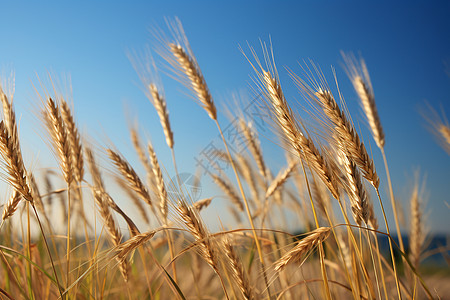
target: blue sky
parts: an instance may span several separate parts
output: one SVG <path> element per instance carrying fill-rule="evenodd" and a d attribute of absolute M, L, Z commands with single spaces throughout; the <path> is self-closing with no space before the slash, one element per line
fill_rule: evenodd
<path fill-rule="evenodd" d="M 14 98 L 17 113 L 21 116 L 21 134 L 28 162 L 37 169 L 51 162 L 35 110 L 38 100 L 32 84 L 39 86 L 38 76 L 44 80 L 50 72 L 56 79 L 70 76 L 76 116 L 82 132 L 104 144 L 112 143 L 137 166 L 137 161 L 128 138 L 128 121 L 137 117 L 144 136 L 151 137 L 158 155 L 169 173 L 173 172 L 170 157 L 156 113 L 142 92 L 139 80 L 126 55 L 127 51 L 138 50 L 155 44 L 149 29 L 156 27 L 166 29 L 165 17 L 180 19 L 220 111 L 229 103 L 230 95 L 252 87 L 252 68 L 240 51 L 239 45 L 248 50 L 247 43 L 259 50 L 260 40 L 272 41 L 275 58 L 285 92 L 294 109 L 304 103 L 284 67 L 301 74 L 298 62 L 310 58 L 321 67 L 331 85 L 333 81 L 330 67 L 335 66 L 340 87 L 346 99 L 354 121 L 358 122 L 365 140 L 373 145 L 373 154 L 381 181 L 381 190 L 385 191 L 386 183 L 382 159 L 366 127 L 353 90 L 342 68 L 341 50 L 362 54 L 368 66 L 382 123 L 386 134 L 386 148 L 396 194 L 407 212 L 409 207 L 408 198 L 413 182 L 413 171 L 419 169 L 427 178 L 427 200 L 428 221 L 432 231 L 449 231 L 449 209 L 444 202 L 450 203 L 450 157 L 438 145 L 427 129 L 419 111 L 426 101 L 437 109 L 442 105 L 448 118 L 450 114 L 450 21 L 448 17 L 450 6 L 448 1 L 389 2 L 331 1 L 234 1 L 76 1 L 21 2 L 3 1 L 0 22 L 0 74 L 4 76 L 14 70 L 16 89 Z M 194 157 L 218 134 L 213 124 L 202 109 L 186 96 L 186 89 L 167 76 L 162 76 L 175 139 L 175 148 L 180 171 L 193 173 L 195 169 Z M 264 150 L 275 173 L 285 164 L 276 156 L 282 153 L 273 142 L 263 139 Z M 225 127 L 229 120 L 221 113 L 218 119 Z M 205 187 L 210 186 L 210 180 L 206 177 L 201 181 Z M 221 203 L 212 208 L 219 214 Z"/>

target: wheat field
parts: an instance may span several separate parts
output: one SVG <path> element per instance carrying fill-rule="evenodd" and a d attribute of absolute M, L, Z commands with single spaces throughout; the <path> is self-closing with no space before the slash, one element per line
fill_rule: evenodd
<path fill-rule="evenodd" d="M 36 112 L 45 131 L 48 151 L 56 160 L 58 168 L 36 168 L 23 158 L 18 120 L 9 86 L 1 86 L 2 117 L 0 129 L 1 175 L 10 198 L 2 202 L 2 221 L 0 227 L 0 298 L 5 299 L 431 299 L 449 299 L 448 244 L 427 252 L 423 176 L 417 173 L 408 208 L 398 207 L 389 173 L 389 161 L 394 160 L 385 150 L 386 139 L 367 66 L 362 58 L 351 53 L 342 53 L 346 73 L 354 90 L 343 91 L 312 61 L 303 62 L 300 71 L 286 70 L 292 81 L 281 83 L 276 63 L 276 54 L 269 44 L 261 43 L 261 47 L 242 47 L 241 51 L 252 68 L 254 107 L 267 116 L 267 123 L 284 155 L 278 159 L 286 166 L 278 170 L 270 168 L 260 139 L 262 134 L 253 120 L 243 113 L 245 107 L 234 107 L 235 127 L 240 145 L 230 142 L 215 100 L 179 21 L 174 19 L 166 33 L 157 32 L 158 44 L 152 54 L 130 54 L 130 60 L 141 80 L 143 90 L 159 117 L 161 127 L 149 129 L 163 132 L 172 161 L 160 161 L 151 140 L 140 133 L 137 125 L 130 126 L 129 144 L 136 152 L 128 158 L 113 144 L 102 146 L 80 132 L 73 106 L 56 86 L 37 86 L 39 105 Z M 199 200 L 195 192 L 198 182 L 186 185 L 180 173 L 170 179 L 165 168 L 170 165 L 177 171 L 177 134 L 171 127 L 170 99 L 166 99 L 155 57 L 164 61 L 165 68 L 209 118 L 207 126 L 216 127 L 222 147 L 211 152 L 218 160 L 213 162 L 208 175 L 226 200 L 229 218 L 217 215 L 216 231 L 203 220 L 215 195 L 203 195 Z M 443 149 L 450 154 L 450 126 L 444 114 L 430 107 L 427 119 Z M 345 103 L 344 93 L 355 93 L 359 99 L 371 136 L 360 136 L 360 130 Z M 285 97 L 282 85 L 294 84 L 311 119 L 301 118 L 295 105 Z M 445 257 L 442 271 L 430 270 L 423 261 L 431 254 Z M 400 232 L 401 216 L 408 214 L 410 232 Z M 214 164 L 220 161 L 230 167 L 226 173 Z M 373 162 L 374 151 L 381 153 L 382 162 Z M 289 229 L 288 222 L 299 224 L 297 233 Z M 117 199 L 125 200 L 130 206 L 120 208 Z M 388 186 L 388 194 L 380 192 L 380 186 Z"/>

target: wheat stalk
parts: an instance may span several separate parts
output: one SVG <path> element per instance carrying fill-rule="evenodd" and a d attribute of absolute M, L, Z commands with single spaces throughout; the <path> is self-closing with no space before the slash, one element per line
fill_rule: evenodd
<path fill-rule="evenodd" d="M 128 55 L 131 62 L 134 68 L 135 69 L 144 85 L 145 93 L 147 97 L 156 110 L 166 138 L 167 145 L 172 149 L 174 145 L 174 141 L 173 134 L 169 120 L 169 116 L 162 86 L 160 83 L 160 79 L 157 73 L 157 68 L 152 56 L 148 51 L 145 51 L 144 55 L 139 55 L 136 53 Z"/>
<path fill-rule="evenodd" d="M 26 172 L 24 165 L 19 141 L 17 125 L 15 113 L 12 104 L 8 99 L 7 95 L 3 91 L 2 87 L 0 85 L 0 99 L 2 103 L 4 120 L 0 127 L 0 148 L 1 154 L 5 160 L 6 163 L 4 167 L 9 175 L 8 182 L 12 184 L 19 193 L 21 193 L 25 200 L 31 201 L 32 197 L 30 188 L 27 183 Z"/>
<path fill-rule="evenodd" d="M 40 192 L 36 181 L 34 175 L 30 172 L 28 175 L 30 185 L 31 189 L 31 193 L 33 198 L 33 202 L 35 206 L 40 212 L 44 214 L 44 215 L 47 220 L 47 216 L 45 211 L 44 206 Z"/>

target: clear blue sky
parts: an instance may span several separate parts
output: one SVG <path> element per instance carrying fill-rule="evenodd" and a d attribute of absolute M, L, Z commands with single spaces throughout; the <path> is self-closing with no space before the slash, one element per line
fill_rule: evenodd
<path fill-rule="evenodd" d="M 258 49 L 260 39 L 267 41 L 271 37 L 277 64 L 286 94 L 294 107 L 301 98 L 284 70 L 285 66 L 300 74 L 298 62 L 311 57 L 320 66 L 332 84 L 330 66 L 336 66 L 338 79 L 354 120 L 360 123 L 364 139 L 373 143 L 357 104 L 355 94 L 341 67 L 340 50 L 361 53 L 367 63 L 374 88 L 380 116 L 386 135 L 386 148 L 396 193 L 407 212 L 413 171 L 418 168 L 427 176 L 429 223 L 432 231 L 447 231 L 450 226 L 449 209 L 444 202 L 450 203 L 450 158 L 437 144 L 425 127 L 418 110 L 427 100 L 435 109 L 441 105 L 450 118 L 450 1 L 397 2 L 381 1 L 377 5 L 364 1 L 161 1 L 70 1 L 24 2 L 2 1 L 2 15 L 0 19 L 0 68 L 3 76 L 14 70 L 16 83 L 15 104 L 17 113 L 21 116 L 21 134 L 28 162 L 37 168 L 45 166 L 50 160 L 34 110 L 38 99 L 31 83 L 38 84 L 37 77 L 45 78 L 48 72 L 60 78 L 68 74 L 71 78 L 76 115 L 82 131 L 105 143 L 113 142 L 132 162 L 136 162 L 128 136 L 127 119 L 138 117 L 142 131 L 150 135 L 160 158 L 171 173 L 171 160 L 156 113 L 140 89 L 140 82 L 126 55 L 127 51 L 154 44 L 148 29 L 155 26 L 165 28 L 164 17 L 180 17 L 191 45 L 219 108 L 224 106 L 232 93 L 250 87 L 253 71 L 239 50 L 239 45 L 246 47 L 246 42 Z M 187 97 L 183 87 L 168 77 L 163 78 L 175 139 L 175 146 L 181 170 L 193 173 L 195 169 L 194 157 L 217 135 L 217 131 L 203 110 Z M 386 182 L 381 156 L 374 147 L 374 156 L 384 191 Z M 263 140 L 264 151 L 269 154 L 281 153 L 273 143 Z M 272 166 L 275 174 L 283 164 L 280 159 L 273 159 Z M 218 119 L 224 126 L 229 121 L 221 114 Z M 203 178 L 204 186 L 210 185 L 208 178 Z"/>

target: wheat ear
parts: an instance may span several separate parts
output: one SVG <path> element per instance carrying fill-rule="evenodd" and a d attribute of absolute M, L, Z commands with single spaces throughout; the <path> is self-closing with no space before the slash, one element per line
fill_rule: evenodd
<path fill-rule="evenodd" d="M 136 152 L 138 155 L 139 159 L 144 167 L 146 171 L 148 176 L 153 173 L 152 168 L 149 161 L 145 150 L 142 146 L 142 144 L 138 134 L 137 129 L 132 127 L 131 129 L 130 127 L 130 134 L 131 140 Z"/>
<path fill-rule="evenodd" d="M 409 243 L 410 251 L 410 257 L 412 264 L 416 269 L 419 265 L 422 249 L 424 238 L 423 226 L 422 217 L 422 211 L 420 205 L 420 200 L 418 184 L 416 181 L 411 197 L 410 202 L 411 209 L 410 210 L 411 217 L 410 226 L 411 226 L 410 233 L 410 239 Z"/>
<path fill-rule="evenodd" d="M 196 211 L 191 207 L 186 204 L 185 201 L 180 201 L 176 208 L 183 222 L 189 231 L 194 237 L 199 244 L 199 252 L 205 260 L 213 269 L 218 274 L 218 269 L 217 250 L 203 222 Z"/>
<path fill-rule="evenodd" d="M 101 210 L 101 213 L 106 213 L 107 209 L 111 208 L 123 217 L 130 229 L 132 235 L 136 235 L 140 232 L 135 224 L 120 208 L 106 191 L 104 187 L 103 181 L 99 170 L 95 161 L 94 156 L 90 148 L 86 148 L 86 155 L 92 179 L 94 184 L 91 188 L 95 199 L 97 203 Z M 101 216 L 106 220 L 108 216 L 105 214 Z"/>
<path fill-rule="evenodd" d="M 450 148 L 450 127 L 445 125 L 441 125 L 439 128 L 439 131 L 442 137 L 445 142 L 446 147 L 445 148 L 445 149 Z"/>
<path fill-rule="evenodd" d="M 143 205 L 140 199 L 133 191 L 129 189 L 126 182 L 120 177 L 116 177 L 115 180 L 119 186 L 128 196 L 132 201 L 137 208 L 143 220 L 148 224 L 150 224 L 150 221 L 146 210 L 145 210 Z"/>
<path fill-rule="evenodd" d="M 251 286 L 250 281 L 246 272 L 243 267 L 242 262 L 231 243 L 226 237 L 222 242 L 223 249 L 225 255 L 228 260 L 228 264 L 231 270 L 232 276 L 242 294 L 243 299 L 250 300 L 255 298 L 254 292 Z"/>
<path fill-rule="evenodd" d="M 302 261 L 307 253 L 325 240 L 326 240 L 330 233 L 330 227 L 319 227 L 311 232 L 308 236 L 299 241 L 297 245 L 275 262 L 275 270 L 280 271 L 284 269 L 288 263 L 299 261 Z"/>
<path fill-rule="evenodd" d="M 14 214 L 18 207 L 18 203 L 19 204 L 22 197 L 20 193 L 16 191 L 15 190 L 13 194 L 11 197 L 5 205 L 3 210 L 2 217 L 2 221 L 3 221 L 9 218 Z"/>
<path fill-rule="evenodd" d="M 244 136 L 248 143 L 248 148 L 250 152 L 255 160 L 258 168 L 263 178 L 266 178 L 267 174 L 266 168 L 259 141 L 252 129 L 251 123 L 247 124 L 244 120 L 240 119 L 239 122 L 240 127 L 242 131 L 243 136 Z"/>
<path fill-rule="evenodd" d="M 126 241 L 120 244 L 116 245 L 116 254 L 119 261 L 124 261 L 126 256 L 131 252 L 133 251 L 151 239 L 155 235 L 156 231 L 150 231 L 148 232 L 142 233 L 134 236 Z"/>
<path fill-rule="evenodd" d="M 433 135 L 435 135 L 441 147 L 450 155 L 450 125 L 448 120 L 442 107 L 441 108 L 441 115 L 433 108 L 427 103 L 428 108 L 427 111 L 420 112 L 424 118 L 429 124 L 429 129 Z"/>
<path fill-rule="evenodd" d="M 17 149 L 18 143 L 14 141 L 9 132 L 3 121 L 0 121 L 0 153 L 5 161 L 4 168 L 9 175 L 7 180 L 15 189 L 18 192 L 22 195 L 25 200 L 29 201 L 33 200 L 30 188 L 28 185 L 27 180 L 26 170 L 24 166 L 23 160 L 20 149 Z"/>
<path fill-rule="evenodd" d="M 122 236 L 110 211 L 109 204 L 112 200 L 109 196 L 104 189 L 103 183 L 100 172 L 95 162 L 94 157 L 90 149 L 86 149 L 86 155 L 88 159 L 88 163 L 94 184 L 91 188 L 95 202 L 105 225 L 109 238 L 113 245 L 117 247 L 121 243 Z M 119 269 L 126 283 L 128 280 L 129 267 L 127 262 L 123 260 L 118 260 L 119 264 Z M 135 232 L 136 234 L 139 232 Z"/>
<path fill-rule="evenodd" d="M 193 207 L 199 212 L 203 209 L 208 207 L 210 204 L 213 198 L 211 197 L 207 198 L 201 199 L 193 203 Z"/>
<path fill-rule="evenodd" d="M 128 162 L 119 154 L 111 149 L 107 149 L 107 152 L 110 158 L 113 162 L 117 168 L 120 173 L 124 178 L 128 184 L 129 188 L 135 191 L 147 204 L 153 208 L 153 206 L 150 195 L 148 191 L 137 174 Z"/>
<path fill-rule="evenodd" d="M 356 131 L 351 123 L 347 118 L 344 112 L 339 107 L 330 91 L 319 89 L 315 94 L 325 114 L 331 122 L 337 135 L 332 135 L 338 138 L 337 144 L 350 155 L 352 160 L 355 162 L 362 172 L 362 175 L 377 189 L 379 185 L 379 179 L 372 159 L 368 154 L 364 145 L 361 141 Z"/>
<path fill-rule="evenodd" d="M 361 181 L 360 175 L 355 163 L 348 157 L 344 154 L 342 158 L 345 170 L 344 174 L 346 178 L 346 185 L 347 193 L 349 197 L 351 205 L 352 214 L 355 221 L 358 225 L 367 224 L 369 219 L 370 214 L 368 201 L 365 190 Z"/>
<path fill-rule="evenodd" d="M 236 206 L 241 212 L 244 211 L 244 206 L 241 200 L 233 186 L 223 178 L 217 175 L 213 174 L 211 174 L 211 176 L 215 182 L 227 195 L 230 199 Z"/>
<path fill-rule="evenodd" d="M 63 99 L 61 99 L 61 116 L 67 131 L 67 135 L 70 142 L 70 148 L 72 157 L 72 161 L 74 173 L 74 177 L 77 182 L 82 182 L 84 175 L 84 165 L 83 152 L 80 135 L 74 120 L 74 118 L 67 102 Z"/>
<path fill-rule="evenodd" d="M 268 198 L 274 194 L 274 192 L 278 190 L 287 180 L 291 174 L 295 169 L 297 166 L 297 162 L 292 162 L 287 168 L 279 172 L 279 173 L 276 177 L 271 183 L 267 189 L 265 197 Z"/>
<path fill-rule="evenodd" d="M 313 178 L 310 183 L 311 187 L 311 191 L 314 199 L 323 217 L 327 218 L 328 212 L 328 210 L 331 204 L 329 195 L 326 190 L 326 189 L 323 185 L 319 185 L 319 183 Z"/>
<path fill-rule="evenodd" d="M 15 145 L 16 151 L 20 151 L 17 124 L 14 110 L 12 104 L 12 100 L 10 101 L 9 102 L 8 98 L 0 86 L 0 99 L 2 103 L 3 112 L 3 116 L 6 128 L 7 128 L 12 140 Z"/>
<path fill-rule="evenodd" d="M 217 120 L 217 113 L 215 105 L 204 78 L 198 65 L 196 60 L 193 56 L 188 54 L 191 51 L 187 51 L 179 44 L 172 43 L 168 45 L 178 64 L 178 68 L 185 74 L 188 79 L 190 83 L 190 87 L 196 95 L 200 105 L 205 109 L 209 116 L 213 120 Z"/>
<path fill-rule="evenodd" d="M 48 98 L 45 115 L 44 114 L 47 125 L 48 130 L 56 147 L 59 160 L 61 168 L 63 172 L 64 178 L 69 186 L 73 179 L 73 166 L 71 148 L 70 142 L 59 108 L 55 102 L 52 98 Z"/>
<path fill-rule="evenodd" d="M 3 91 L 2 87 L 0 85 L 0 99 L 2 103 L 4 121 L 2 121 L 3 124 L 0 128 L 1 131 L 0 136 L 1 141 L 0 150 L 2 155 L 6 162 L 5 168 L 10 177 L 8 180 L 23 197 L 28 201 L 32 200 L 31 191 L 27 183 L 26 172 L 24 165 L 19 141 L 17 125 L 15 113 L 12 104 L 12 99 L 10 102 L 7 96 Z"/>
<path fill-rule="evenodd" d="M 257 187 L 257 181 L 256 183 L 257 178 L 261 177 L 256 175 L 252 166 L 247 158 L 242 155 L 238 154 L 236 157 L 236 161 L 241 166 L 237 169 L 240 169 L 244 178 L 248 185 L 254 202 L 259 206 L 261 204 L 261 200 L 259 198 L 259 191 Z"/>
<path fill-rule="evenodd" d="M 316 148 L 313 142 L 302 133 L 298 127 L 294 115 L 285 98 L 280 85 L 276 79 L 268 72 L 263 70 L 261 77 L 265 90 L 267 96 L 272 110 L 275 115 L 276 120 L 285 136 L 300 157 L 305 159 L 307 163 L 317 174 L 325 184 L 336 199 L 339 199 L 339 192 L 335 176 L 331 173 L 331 169 L 325 159 Z"/>
<path fill-rule="evenodd" d="M 366 64 L 362 58 L 359 63 L 359 64 L 353 56 L 347 56 L 342 54 L 348 69 L 348 74 L 356 92 L 361 101 L 361 104 L 372 132 L 372 134 L 377 145 L 380 149 L 384 148 L 385 140 L 385 136 L 378 113 L 375 101 L 375 98 Z"/>
<path fill-rule="evenodd" d="M 151 143 L 148 143 L 148 150 L 152 167 L 154 178 L 158 192 L 160 206 L 160 210 L 164 220 L 168 219 L 167 218 L 168 212 L 168 196 L 164 181 L 162 172 L 155 152 Z"/>
<path fill-rule="evenodd" d="M 172 149 L 174 145 L 174 141 L 173 134 L 169 120 L 169 115 L 166 102 L 162 94 L 158 90 L 157 86 L 154 84 L 149 84 L 148 87 L 151 97 L 151 102 L 155 108 L 160 119 L 160 120 L 165 136 L 168 147 Z"/>

